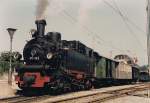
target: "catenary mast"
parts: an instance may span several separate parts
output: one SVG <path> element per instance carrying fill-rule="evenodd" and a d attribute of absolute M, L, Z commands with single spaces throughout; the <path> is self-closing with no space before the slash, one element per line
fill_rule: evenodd
<path fill-rule="evenodd" d="M 150 75 L 150 0 L 147 0 L 147 48 L 148 62 L 149 73 Z"/>

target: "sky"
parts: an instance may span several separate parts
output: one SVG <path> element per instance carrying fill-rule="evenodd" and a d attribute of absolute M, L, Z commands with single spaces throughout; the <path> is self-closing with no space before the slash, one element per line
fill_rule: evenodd
<path fill-rule="evenodd" d="M 147 23 L 146 4 L 146 0 L 48 0 L 50 5 L 48 5 L 43 18 L 47 20 L 46 32 L 56 31 L 62 33 L 62 39 L 71 40 L 78 40 L 85 44 L 96 51 L 101 55 L 112 58 L 118 54 L 126 54 L 132 57 L 138 57 L 138 64 L 142 65 L 147 63 L 147 46 L 146 27 Z M 37 27 L 35 26 L 36 14 L 37 0 L 0 0 L 0 52 L 9 50 L 9 36 L 6 30 L 8 27 L 17 28 L 15 35 L 14 33 L 13 46 L 13 50 L 16 51 L 22 52 L 24 46 L 26 42 L 31 39 L 30 30 Z M 120 10 L 124 17 L 122 17 L 117 10 Z"/>

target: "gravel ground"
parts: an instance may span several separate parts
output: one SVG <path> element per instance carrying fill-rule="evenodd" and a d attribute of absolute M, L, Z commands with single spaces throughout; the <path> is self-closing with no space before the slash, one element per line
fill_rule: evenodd
<path fill-rule="evenodd" d="M 8 97 L 15 96 L 16 89 L 18 89 L 17 85 L 16 85 L 14 81 L 12 84 L 12 86 L 8 85 L 8 84 L 7 80 L 8 82 L 7 75 L 3 75 L 5 76 L 1 76 L 0 79 L 0 98 Z"/>
<path fill-rule="evenodd" d="M 150 98 L 147 98 L 135 96 L 127 96 L 125 97 L 119 98 L 112 100 L 104 102 L 102 103 L 150 103 Z"/>
<path fill-rule="evenodd" d="M 105 103 L 150 103 L 150 90 L 148 91 L 147 89 L 146 91 L 142 91 L 134 93 L 133 96 L 129 96 L 123 97 L 108 101 L 104 102 Z"/>

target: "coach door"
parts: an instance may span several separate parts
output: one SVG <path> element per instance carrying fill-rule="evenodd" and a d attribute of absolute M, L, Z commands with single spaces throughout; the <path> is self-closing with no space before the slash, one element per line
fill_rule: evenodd
<path fill-rule="evenodd" d="M 108 60 L 107 58 L 106 67 L 106 76 L 107 78 L 111 78 L 112 76 L 112 71 L 111 64 L 111 60 Z"/>

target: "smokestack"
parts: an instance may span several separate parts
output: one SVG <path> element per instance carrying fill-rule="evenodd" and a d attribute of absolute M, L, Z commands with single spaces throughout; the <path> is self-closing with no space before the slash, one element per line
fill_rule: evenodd
<path fill-rule="evenodd" d="M 37 26 L 37 37 L 43 37 L 45 33 L 45 30 L 46 22 L 43 18 L 43 20 L 36 20 L 35 23 Z"/>

